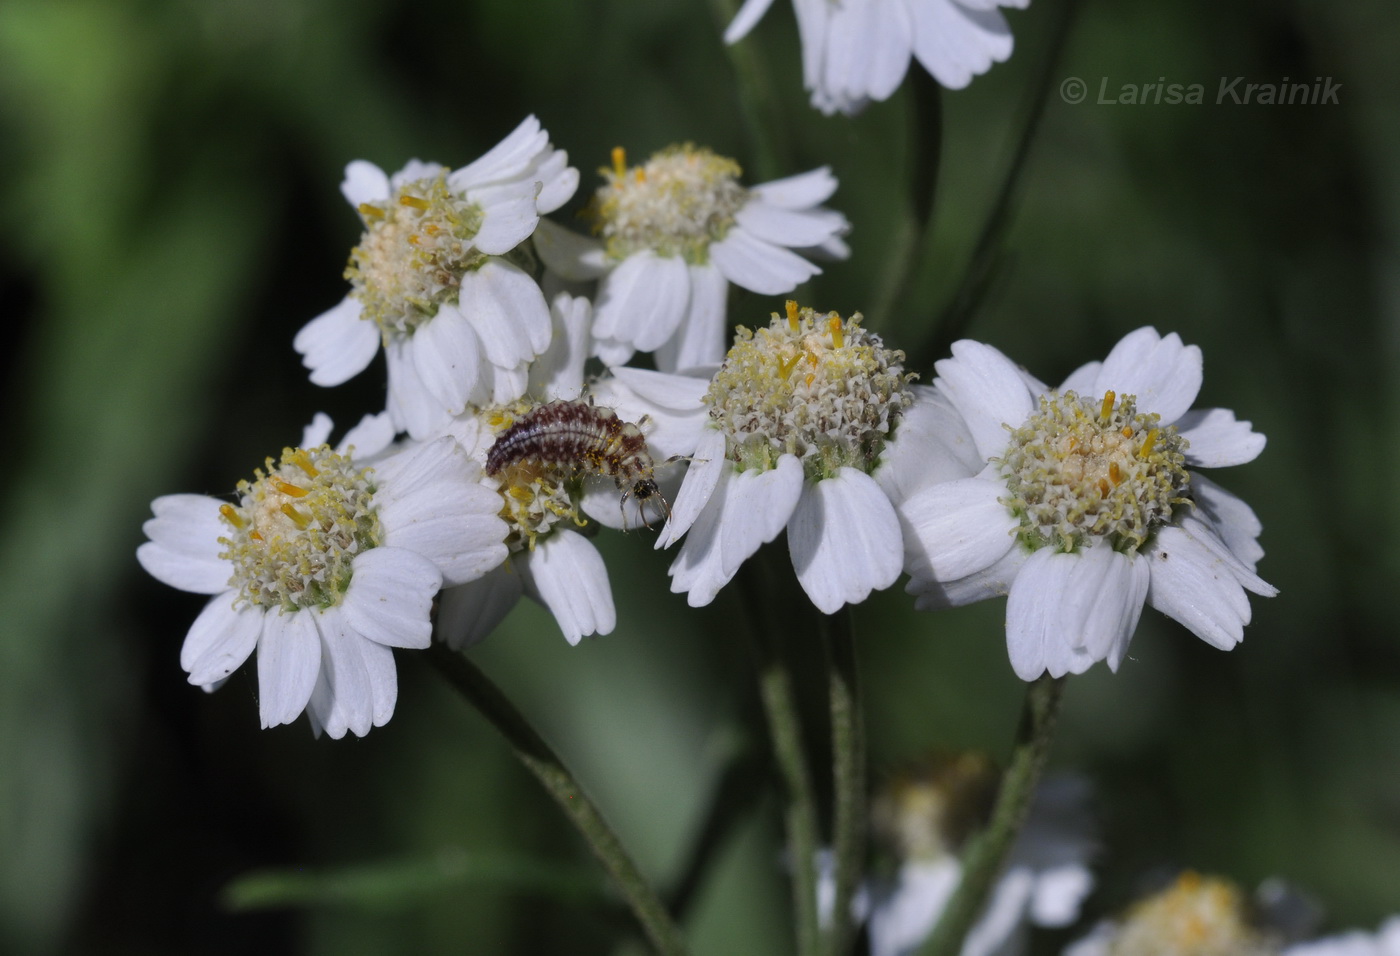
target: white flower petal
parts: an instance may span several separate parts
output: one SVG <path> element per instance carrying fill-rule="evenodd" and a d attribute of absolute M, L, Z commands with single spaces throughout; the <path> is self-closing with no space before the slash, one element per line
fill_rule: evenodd
<path fill-rule="evenodd" d="M 578 169 L 568 166 L 567 152 L 557 149 L 541 160 L 535 171 L 534 175 L 541 183 L 537 204 L 538 212 L 542 215 L 555 211 L 566 203 L 576 192 L 580 178 Z"/>
<path fill-rule="evenodd" d="M 767 11 L 774 0 L 746 0 L 726 29 L 723 37 L 725 44 L 733 44 L 748 34 L 753 27 Z"/>
<path fill-rule="evenodd" d="M 350 429 L 336 448 L 341 454 L 350 453 L 356 460 L 363 461 L 377 455 L 386 449 L 393 441 L 396 431 L 391 418 L 387 411 L 374 415 L 365 415 L 358 424 Z"/>
<path fill-rule="evenodd" d="M 366 638 L 388 646 L 422 649 L 429 645 L 432 631 L 430 619 L 432 600 L 442 584 L 441 575 L 431 560 L 402 548 L 378 547 L 357 555 L 353 563 L 353 577 L 341 605 L 348 625 Z"/>
<path fill-rule="evenodd" d="M 1255 571 L 1264 551 L 1257 540 L 1262 531 L 1262 524 L 1250 506 L 1241 499 L 1201 474 L 1192 472 L 1190 476 L 1192 497 L 1200 513 L 1204 515 L 1229 550 L 1251 571 Z"/>
<path fill-rule="evenodd" d="M 1018 520 L 999 499 L 1006 493 L 1004 484 L 978 477 L 940 483 L 924 489 L 903 502 L 898 509 L 905 532 L 906 568 L 916 581 L 952 582 L 985 569 L 1000 559 L 1014 546 Z"/>
<path fill-rule="evenodd" d="M 752 188 L 751 192 L 769 205 L 796 210 L 812 208 L 830 198 L 838 187 L 838 181 L 827 165 L 810 171 L 759 185 Z"/>
<path fill-rule="evenodd" d="M 492 364 L 504 369 L 511 369 L 534 359 L 549 347 L 553 330 L 549 308 L 539 287 L 530 276 L 514 265 L 503 260 L 491 259 L 462 279 L 458 307 L 471 323 L 481 340 L 483 351 Z"/>
<path fill-rule="evenodd" d="M 965 938 L 961 956 L 996 956 L 1006 953 L 1006 945 L 1015 939 L 1025 920 L 1025 914 L 1035 886 L 1035 876 L 1028 868 L 1011 866 L 1005 869 L 995 884 L 979 918 Z"/>
<path fill-rule="evenodd" d="M 687 311 L 675 333 L 655 350 L 655 361 L 659 370 L 666 372 L 720 364 L 726 352 L 728 279 L 713 265 L 689 265 L 690 297 Z"/>
<path fill-rule="evenodd" d="M 1152 327 L 1144 327 L 1130 333 L 1117 343 L 1105 360 L 1096 381 L 1092 396 L 1101 396 L 1109 389 L 1120 395 L 1136 395 L 1138 411 L 1159 414 L 1164 425 L 1174 423 L 1189 410 L 1201 387 L 1203 372 L 1202 354 L 1198 346 L 1185 346 L 1175 332 L 1162 338 Z"/>
<path fill-rule="evenodd" d="M 228 535 L 229 529 L 220 516 L 221 501 L 204 495 L 180 494 L 159 497 L 152 502 L 153 518 L 143 523 L 143 531 L 150 540 L 137 548 L 137 560 L 146 571 L 164 584 L 192 593 L 215 594 L 228 590 L 232 566 L 218 556 L 225 550 L 217 539 Z"/>
<path fill-rule="evenodd" d="M 410 183 L 420 182 L 424 180 L 431 180 L 446 172 L 448 168 L 439 163 L 424 161 L 415 158 L 407 161 L 404 166 L 389 178 L 390 191 L 397 190 Z"/>
<path fill-rule="evenodd" d="M 365 668 L 369 682 L 371 699 L 371 714 L 373 726 L 382 726 L 393 716 L 397 698 L 397 681 L 396 668 L 391 649 L 376 642 L 361 639 L 355 643 Z"/>
<path fill-rule="evenodd" d="M 921 3 L 914 15 L 913 53 L 930 73 L 947 89 L 960 89 L 966 87 L 973 77 L 987 71 L 993 63 L 1006 61 L 1012 52 L 1013 40 L 1004 18 L 996 9 L 970 10 L 956 3 Z"/>
<path fill-rule="evenodd" d="M 717 481 L 705 507 L 701 509 L 690 526 L 686 539 L 669 569 L 672 593 L 686 593 L 689 606 L 698 607 L 708 605 L 720 590 L 733 576 L 732 572 L 727 574 L 722 569 L 722 541 L 726 511 L 724 507 L 726 486 L 733 478 L 732 467 L 716 468 Z M 681 497 L 685 496 L 686 490 L 683 486 Z M 673 521 L 676 511 L 673 507 Z"/>
<path fill-rule="evenodd" d="M 1189 410 L 1176 421 L 1176 426 L 1189 443 L 1185 453 L 1187 462 L 1198 467 L 1222 467 L 1247 463 L 1257 457 L 1265 447 L 1266 439 L 1263 434 L 1253 431 L 1251 421 L 1237 421 L 1232 410 L 1215 408 Z"/>
<path fill-rule="evenodd" d="M 1029 552 L 1016 545 L 989 567 L 962 578 L 945 582 L 919 577 L 911 578 L 906 587 L 906 591 L 917 596 L 915 605 L 918 610 L 934 610 L 965 605 L 991 598 L 1007 595 L 1016 576 L 1029 556 Z"/>
<path fill-rule="evenodd" d="M 312 422 L 304 428 L 300 444 L 301 448 L 311 448 L 316 447 L 327 442 L 333 429 L 333 422 L 329 415 L 318 411 L 313 417 Z"/>
<path fill-rule="evenodd" d="M 891 503 L 874 479 L 857 469 L 843 466 L 836 475 L 807 486 L 791 518 L 787 540 L 798 580 L 817 609 L 832 615 L 844 605 L 864 601 L 872 591 L 889 587 L 899 576 L 902 564 L 902 544 L 899 520 Z"/>
<path fill-rule="evenodd" d="M 1072 391 L 1083 397 L 1092 397 L 1103 362 L 1093 361 L 1083 365 L 1070 374 L 1060 386 L 1058 390 L 1061 394 Z"/>
<path fill-rule="evenodd" d="M 272 612 L 264 615 L 264 624 L 257 646 L 257 662 L 260 701 L 259 706 L 261 726 L 265 729 L 291 722 L 305 709 L 316 683 L 321 661 L 321 644 L 315 618 L 317 612 L 305 609 L 289 613 Z"/>
<path fill-rule="evenodd" d="M 780 294 L 792 291 L 797 285 L 820 273 L 821 269 L 789 250 L 761 240 L 746 231 L 743 227 L 735 225 L 722 241 L 710 245 L 709 252 L 711 261 L 730 282 L 760 294 Z"/>
<path fill-rule="evenodd" d="M 629 257 L 600 281 L 594 309 L 594 336 L 627 342 L 644 351 L 652 350 L 672 336 L 686 313 L 690 295 L 688 270 L 683 258 L 658 256 L 647 251 Z"/>
<path fill-rule="evenodd" d="M 907 862 L 900 867 L 895 886 L 877 899 L 869 920 L 870 956 L 909 956 L 931 932 L 961 878 L 961 866 L 956 858 L 947 857 L 933 862 Z"/>
<path fill-rule="evenodd" d="M 530 366 L 528 391 L 532 394 L 545 396 L 551 399 L 577 399 L 582 392 L 584 381 L 584 369 L 589 350 L 589 331 L 592 315 L 591 304 L 588 299 L 560 293 L 551 301 L 550 310 L 552 334 L 550 344 Z"/>
<path fill-rule="evenodd" d="M 850 224 L 841 213 L 823 208 L 802 210 L 794 210 L 766 203 L 756 198 L 747 203 L 735 214 L 735 222 L 757 239 L 775 245 L 796 248 L 819 246 L 833 236 L 847 232 Z"/>
<path fill-rule="evenodd" d="M 547 268 L 569 281 L 584 282 L 597 279 L 610 269 L 603 243 L 592 237 L 570 231 L 548 220 L 540 220 L 533 236 L 534 247 Z"/>
<path fill-rule="evenodd" d="M 374 704 L 368 672 L 357 645 L 370 643 L 349 627 L 340 608 L 332 608 L 319 615 L 318 628 L 322 644 L 319 679 L 314 699 L 313 711 L 327 734 L 336 740 L 342 738 L 348 730 L 363 737 L 373 725 Z"/>
<path fill-rule="evenodd" d="M 539 220 L 537 197 L 542 184 L 528 180 L 474 190 L 474 196 L 483 211 L 481 227 L 472 238 L 472 244 L 480 251 L 491 256 L 504 255 L 526 240 L 533 233 Z"/>
<path fill-rule="evenodd" d="M 1117 671 L 1132 638 L 1146 600 L 1150 576 L 1150 558 L 1140 555 L 1130 557 L 1116 552 L 1103 543 L 1086 549 L 1079 554 L 1081 561 L 1072 573 L 1066 601 L 1075 606 L 1075 614 L 1082 618 L 1078 639 L 1069 638 L 1077 654 L 1087 655 L 1090 664 L 1105 659 L 1112 671 Z"/>
<path fill-rule="evenodd" d="M 935 362 L 937 377 L 934 384 L 952 403 L 964 417 L 977 445 L 979 457 L 987 461 L 1004 453 L 1010 441 L 1006 426 L 1019 427 L 1035 409 L 1035 396 L 1031 395 L 1015 364 L 994 347 L 970 340 L 962 340 L 952 345 L 953 358 Z"/>
<path fill-rule="evenodd" d="M 342 193 L 351 206 L 357 209 L 361 204 L 378 202 L 388 198 L 390 194 L 389 178 L 381 168 L 370 162 L 362 160 L 356 160 L 347 164 L 341 188 Z"/>
<path fill-rule="evenodd" d="M 658 539 L 656 547 L 662 549 L 669 547 L 690 529 L 710 500 L 723 473 L 732 470 L 733 465 L 726 460 L 727 440 L 721 431 L 705 428 L 695 449 L 694 459 L 681 488 L 672 505 L 671 517 Z"/>
<path fill-rule="evenodd" d="M 448 177 L 448 185 L 456 192 L 468 192 L 478 187 L 523 176 L 533 167 L 542 153 L 548 149 L 548 136 L 535 116 L 530 114 L 506 138 L 469 165 L 453 171 Z"/>
<path fill-rule="evenodd" d="M 554 615 L 566 639 L 575 646 L 586 635 L 611 633 L 616 623 L 616 616 L 607 573 L 602 557 L 592 543 L 575 532 L 566 529 L 556 531 L 540 541 L 533 552 L 523 552 L 528 575 L 526 583 L 530 590 Z"/>
<path fill-rule="evenodd" d="M 477 644 L 486 637 L 502 622 L 517 603 L 523 591 L 522 579 L 513 562 L 506 562 L 482 577 L 466 584 L 445 589 L 440 594 L 435 632 L 439 638 L 456 650 L 465 650 Z"/>
<path fill-rule="evenodd" d="M 1178 527 L 1168 526 L 1160 529 L 1152 545 L 1141 553 L 1150 562 L 1151 576 L 1148 600 L 1153 607 L 1182 624 L 1209 644 L 1223 650 L 1231 649 L 1243 638 L 1243 626 L 1250 621 L 1251 611 L 1247 596 L 1230 564 L 1205 543 L 1201 534 L 1192 534 Z"/>
<path fill-rule="evenodd" d="M 406 431 L 414 440 L 423 440 L 450 421 L 452 416 L 444 406 L 428 389 L 415 365 L 414 356 L 414 340 L 395 338 L 386 343 L 386 362 L 388 370 L 388 387 L 387 410 L 396 429 Z"/>
<path fill-rule="evenodd" d="M 1081 863 L 1068 863 L 1049 868 L 1038 873 L 1029 911 L 1030 920 L 1037 926 L 1056 928 L 1069 926 L 1078 919 L 1083 903 L 1094 887 L 1094 877 L 1092 871 Z"/>
<path fill-rule="evenodd" d="M 886 447 L 873 476 L 893 503 L 898 505 L 915 492 L 926 486 L 976 475 L 984 465 L 964 420 L 948 399 L 934 387 L 915 385 L 911 387 L 914 401 L 905 411 L 896 429 L 893 439 Z"/>
<path fill-rule="evenodd" d="M 721 543 L 721 573 L 731 579 L 742 563 L 755 553 L 761 545 L 772 541 L 784 530 L 798 505 L 804 487 L 802 463 L 796 456 L 785 454 L 780 456 L 774 468 L 767 471 L 751 470 L 734 474 L 725 485 L 723 508 L 726 517 Z"/>
<path fill-rule="evenodd" d="M 1078 621 L 1070 619 L 1072 608 L 1066 608 L 1065 595 L 1070 587 L 1071 576 L 1081 561 L 1080 556 L 1043 548 L 1030 555 L 1011 586 L 1006 609 L 1006 626 L 1008 651 L 1013 670 L 1022 680 L 1031 681 L 1047 671 L 1053 677 L 1082 672 L 1092 661 L 1075 671 L 1076 659 L 1071 647 Z"/>
<path fill-rule="evenodd" d="M 460 415 L 475 396 L 479 375 L 481 345 L 476 331 L 477 325 L 469 321 L 455 306 L 443 305 L 432 319 L 420 326 L 405 346 L 420 380 L 439 408 L 448 416 Z M 464 279 L 464 289 L 469 283 Z"/>
<path fill-rule="evenodd" d="M 373 359 L 381 343 L 381 335 L 377 324 L 362 317 L 362 307 L 358 300 L 348 295 L 340 303 L 313 319 L 300 329 L 293 341 L 294 349 L 302 356 L 304 366 L 311 371 L 310 379 L 314 384 L 327 387 L 341 384 L 365 369 Z"/>
<path fill-rule="evenodd" d="M 212 598 L 205 606 L 190 628 L 181 649 L 180 665 L 190 676 L 190 683 L 203 686 L 224 680 L 246 661 L 255 648 L 263 626 L 264 610 L 245 604 L 235 607 L 238 594 L 233 591 L 227 591 Z"/>

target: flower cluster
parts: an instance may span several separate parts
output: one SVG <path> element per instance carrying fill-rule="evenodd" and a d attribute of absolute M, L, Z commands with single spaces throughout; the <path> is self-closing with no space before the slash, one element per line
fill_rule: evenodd
<path fill-rule="evenodd" d="M 1052 391 L 988 344 L 958 341 L 929 386 L 861 318 L 787 304 L 766 323 L 739 327 L 727 348 L 726 292 L 730 283 L 767 294 L 787 292 L 819 270 L 805 255 L 845 256 L 846 217 L 821 205 L 837 187 L 828 169 L 748 188 L 735 161 L 690 144 L 669 148 L 632 167 L 620 148 L 585 210 L 595 235 L 577 235 L 542 218 L 571 199 L 580 177 L 532 116 L 496 147 L 459 170 L 415 160 L 391 177 L 366 162 L 350 163 L 342 188 L 364 227 L 346 268 L 347 297 L 294 336 L 314 384 L 335 385 L 362 371 L 383 346 L 388 373 L 386 406 L 332 448 L 325 416 L 224 500 L 184 494 L 157 499 L 138 558 L 156 578 L 212 597 L 186 638 L 182 662 L 193 684 L 214 688 L 256 650 L 262 724 L 284 724 L 306 710 L 318 731 L 361 734 L 391 716 L 396 694 L 391 647 L 424 648 L 433 634 L 459 650 L 485 638 L 523 595 L 545 604 L 569 642 L 612 631 L 617 619 L 606 566 L 592 539 L 601 529 L 663 525 L 656 547 L 680 546 L 670 567 L 671 587 L 693 606 L 709 604 L 761 547 L 784 535 L 797 581 L 818 610 L 830 615 L 909 575 L 908 589 L 926 610 L 1007 594 L 1007 641 L 1013 670 L 1026 680 L 1121 664 L 1142 608 L 1148 602 L 1217 647 L 1234 647 L 1251 615 L 1246 593 L 1275 593 L 1256 573 L 1260 524 L 1248 506 L 1194 469 L 1245 463 L 1261 452 L 1265 439 L 1224 409 L 1190 410 L 1203 377 L 1200 349 L 1141 328 Z M 637 352 L 652 352 L 658 371 L 624 365 Z"/>

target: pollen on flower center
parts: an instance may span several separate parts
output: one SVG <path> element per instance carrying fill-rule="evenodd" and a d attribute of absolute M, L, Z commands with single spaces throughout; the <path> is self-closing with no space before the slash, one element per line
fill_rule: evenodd
<path fill-rule="evenodd" d="M 613 150 L 613 167 L 599 170 L 607 182 L 599 188 L 587 213 L 594 219 L 594 231 L 603 238 L 609 257 L 618 260 L 647 249 L 663 256 L 682 256 L 691 265 L 708 262 L 708 245 L 723 238 L 749 195 L 737 180 L 742 171 L 736 162 L 706 149 L 687 144 L 661 150 L 641 166 L 627 167 L 622 148 Z"/>
<path fill-rule="evenodd" d="M 873 471 L 905 408 L 913 401 L 908 385 L 913 376 L 902 371 L 903 352 L 884 348 L 880 337 L 861 327 L 859 312 L 844 320 L 836 313 L 819 314 L 788 301 L 786 318 L 774 314 L 769 327 L 751 331 L 742 327 L 705 397 L 711 419 L 728 437 L 728 455 L 744 470 L 773 468 L 781 454 L 793 454 L 802 460 L 806 478 L 816 480 L 833 476 L 841 467 L 854 467 L 868 473 Z"/>
<path fill-rule="evenodd" d="M 324 445 L 309 449 L 284 449 L 279 463 L 267 458 L 265 468 L 255 470 L 255 481 L 238 483 L 238 505 L 224 504 L 220 510 L 230 533 L 218 541 L 227 547 L 220 557 L 233 563 L 235 569 L 230 583 L 248 603 L 267 609 L 325 608 L 339 604 L 351 580 L 353 557 L 382 543 L 382 529 L 372 500 L 375 490 L 370 468 L 357 468 L 349 459 Z"/>
<path fill-rule="evenodd" d="M 362 317 L 376 322 L 385 336 L 411 333 L 418 325 L 434 316 L 442 304 L 455 301 L 461 278 L 487 258 L 471 244 L 484 218 L 480 206 L 450 193 L 444 174 L 403 184 L 389 198 L 375 203 L 363 203 L 357 208 L 366 228 L 360 243 L 353 250 L 344 276 L 353 284 L 352 295 L 362 303 Z"/>
<path fill-rule="evenodd" d="M 1248 923 L 1243 896 L 1235 886 L 1225 881 L 1186 872 L 1168 889 L 1140 903 L 1130 912 L 1109 948 L 1110 956 L 1271 956 L 1279 951 L 1277 945 Z"/>
<path fill-rule="evenodd" d="M 1018 428 L 1010 429 L 1011 442 L 999 465 L 1010 494 L 1004 501 L 1021 519 L 1021 539 L 1032 549 L 1049 546 L 1069 552 L 1092 543 L 1092 538 L 1106 538 L 1115 550 L 1130 554 L 1144 545 L 1158 526 L 1171 520 L 1174 508 L 1189 502 L 1189 475 L 1185 468 L 1184 449 L 1187 443 L 1174 426 L 1160 427 L 1158 415 L 1137 413 L 1134 396 L 1117 397 L 1111 390 L 1100 399 L 1082 398 L 1072 391 L 1040 397 L 1039 409 Z"/>

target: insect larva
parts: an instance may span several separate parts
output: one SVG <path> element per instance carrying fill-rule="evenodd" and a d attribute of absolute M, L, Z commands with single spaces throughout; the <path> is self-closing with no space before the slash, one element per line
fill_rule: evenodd
<path fill-rule="evenodd" d="M 642 503 L 655 497 L 668 518 L 669 508 L 654 478 L 654 464 L 643 434 L 636 424 L 621 420 L 613 410 L 595 406 L 584 400 L 558 400 L 541 405 L 520 416 L 498 437 L 487 453 L 486 473 L 494 478 L 510 467 L 532 463 L 545 468 L 560 470 L 570 477 L 592 475 L 612 477 L 622 492 L 622 506 L 631 497 Z"/>

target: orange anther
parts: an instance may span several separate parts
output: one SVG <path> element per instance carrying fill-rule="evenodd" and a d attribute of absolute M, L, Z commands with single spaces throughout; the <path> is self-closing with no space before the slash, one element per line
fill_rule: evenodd
<path fill-rule="evenodd" d="M 309 457 L 305 451 L 298 449 L 291 457 L 291 462 L 305 472 L 309 477 L 314 478 L 320 473 L 312 464 Z"/>
<path fill-rule="evenodd" d="M 384 218 L 385 212 L 381 207 L 368 203 L 359 203 L 357 209 L 363 218 L 370 219 Z"/>
<path fill-rule="evenodd" d="M 1116 393 L 1112 390 L 1108 390 L 1105 394 L 1101 405 L 1100 416 L 1102 420 L 1107 421 L 1111 414 L 1116 401 Z"/>
<path fill-rule="evenodd" d="M 832 339 L 833 347 L 838 349 L 844 347 L 844 328 L 841 320 L 839 316 L 833 315 L 829 320 L 829 329 Z"/>
<path fill-rule="evenodd" d="M 1116 486 L 1122 483 L 1123 477 L 1121 469 L 1117 462 L 1111 462 L 1109 466 L 1109 471 L 1108 476 L 1113 485 Z"/>
<path fill-rule="evenodd" d="M 626 170 L 626 153 L 624 147 L 619 146 L 612 148 L 611 155 L 614 174 L 619 178 L 624 177 Z"/>
<path fill-rule="evenodd" d="M 790 328 L 794 331 L 798 330 L 799 326 L 799 307 L 797 301 L 790 299 L 785 301 L 785 310 Z"/>
<path fill-rule="evenodd" d="M 285 503 L 280 506 L 280 511 L 290 519 L 298 528 L 303 530 L 309 526 L 310 522 L 310 518 L 297 511 L 290 503 Z"/>
<path fill-rule="evenodd" d="M 275 488 L 283 494 L 293 497 L 304 497 L 309 491 L 292 484 L 281 479 L 275 477 L 271 480 Z"/>
<path fill-rule="evenodd" d="M 246 522 L 231 505 L 226 503 L 221 505 L 219 509 L 221 516 L 233 526 L 240 529 L 245 527 Z"/>
<path fill-rule="evenodd" d="M 1152 429 L 1148 434 L 1138 454 L 1142 458 L 1148 458 L 1154 447 L 1159 433 L 1157 429 Z"/>

